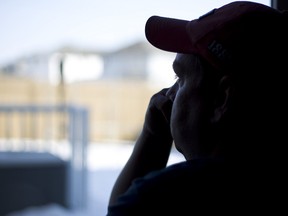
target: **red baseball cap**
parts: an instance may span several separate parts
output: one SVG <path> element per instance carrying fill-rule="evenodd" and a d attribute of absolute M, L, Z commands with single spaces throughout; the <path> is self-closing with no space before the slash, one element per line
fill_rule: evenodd
<path fill-rule="evenodd" d="M 284 20 L 287 24 L 287 16 L 282 12 L 265 5 L 259 3 L 244 1 L 236 1 L 212 10 L 197 19 L 190 21 L 158 16 L 153 16 L 148 19 L 145 28 L 146 39 L 154 46 L 162 50 L 177 53 L 195 53 L 200 55 L 216 68 L 222 69 L 230 65 L 241 64 L 244 62 L 255 62 L 255 58 L 263 61 L 267 56 L 272 56 L 281 49 L 281 45 L 287 40 L 287 33 L 284 37 L 286 25 L 284 25 Z"/>

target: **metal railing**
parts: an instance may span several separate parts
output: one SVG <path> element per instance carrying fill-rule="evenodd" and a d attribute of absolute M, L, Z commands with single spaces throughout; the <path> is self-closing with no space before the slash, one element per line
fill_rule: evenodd
<path fill-rule="evenodd" d="M 77 209 L 85 207 L 87 200 L 87 174 L 86 155 L 88 140 L 88 110 L 83 107 L 75 105 L 0 105 L 0 150 L 5 152 L 9 151 L 49 152 L 59 157 L 68 162 L 68 187 L 67 194 L 69 208 Z"/>

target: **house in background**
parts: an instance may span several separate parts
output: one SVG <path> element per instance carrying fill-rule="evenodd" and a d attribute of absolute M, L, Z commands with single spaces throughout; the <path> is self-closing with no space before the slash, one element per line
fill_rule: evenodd
<path fill-rule="evenodd" d="M 108 79 L 126 79 L 145 80 L 149 82 L 169 82 L 173 76 L 172 64 L 173 58 L 175 54 L 170 53 L 161 51 L 156 49 L 156 48 L 145 42 L 138 42 L 122 48 L 116 51 L 109 53 L 104 56 L 104 69 L 103 78 Z"/>
<path fill-rule="evenodd" d="M 58 84 L 63 78 L 67 83 L 92 79 L 97 79 L 102 72 L 103 74 L 103 59 L 102 55 L 94 51 L 93 52 L 89 51 L 72 48 L 61 48 L 61 49 L 49 52 L 44 52 L 40 54 L 29 55 L 18 59 L 11 63 L 3 66 L 0 70 L 4 74 L 8 75 L 24 77 L 39 81 L 45 81 L 54 84 Z"/>
<path fill-rule="evenodd" d="M 173 77 L 172 64 L 174 55 L 170 53 L 158 50 L 146 42 L 137 42 L 110 52 L 106 52 L 77 49 L 78 48 L 64 48 L 50 52 L 43 53 L 35 55 L 26 56 L 6 65 L 1 68 L 2 73 L 9 74 L 15 76 L 27 77 L 38 80 L 47 81 L 54 84 L 59 84 L 61 80 L 67 83 L 82 81 L 88 81 L 102 79 L 109 80 L 113 79 L 115 80 L 128 79 L 143 80 L 155 82 L 171 82 L 171 77 Z"/>

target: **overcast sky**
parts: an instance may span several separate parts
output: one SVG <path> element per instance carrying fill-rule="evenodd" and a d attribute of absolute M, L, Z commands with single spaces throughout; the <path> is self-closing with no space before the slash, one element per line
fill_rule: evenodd
<path fill-rule="evenodd" d="M 0 64 L 4 64 L 16 58 L 26 55 L 57 49 L 64 46 L 73 46 L 91 49 L 111 50 L 125 45 L 137 40 L 145 40 L 144 35 L 144 28 L 146 20 L 152 15 L 166 16 L 191 20 L 215 8 L 232 1 L 226 0 L 104 0 L 10 0 L 0 0 L 0 24 L 1 28 L 0 41 Z M 270 6 L 270 0 L 253 0 L 265 4 Z"/>

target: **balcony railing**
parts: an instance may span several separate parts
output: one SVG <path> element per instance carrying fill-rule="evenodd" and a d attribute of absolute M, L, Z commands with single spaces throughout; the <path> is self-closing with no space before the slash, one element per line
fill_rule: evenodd
<path fill-rule="evenodd" d="M 86 205 L 87 199 L 87 187 L 86 154 L 88 139 L 89 124 L 88 123 L 88 110 L 84 107 L 73 105 L 0 105 L 0 152 L 5 153 L 20 152 L 25 153 L 41 153 L 45 152 L 56 156 L 64 161 L 68 163 L 67 170 L 67 191 L 66 195 L 68 208 L 76 209 L 82 208 Z"/>

